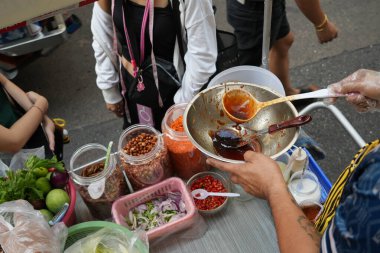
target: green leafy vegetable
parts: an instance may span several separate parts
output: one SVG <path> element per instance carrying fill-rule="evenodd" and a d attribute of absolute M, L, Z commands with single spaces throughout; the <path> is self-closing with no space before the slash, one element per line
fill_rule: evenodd
<path fill-rule="evenodd" d="M 59 171 L 64 172 L 65 171 L 64 167 L 63 162 L 57 160 L 55 156 L 51 159 L 42 159 L 35 156 L 30 156 L 25 164 L 26 169 L 21 169 L 16 171 L 12 170 L 7 171 L 6 177 L 0 179 L 0 204 L 4 202 L 21 199 L 24 199 L 30 201 L 39 200 L 43 200 L 44 196 L 43 191 L 37 188 L 36 183 L 37 178 L 43 176 L 47 175 L 47 169 L 54 167 Z"/>
<path fill-rule="evenodd" d="M 26 162 L 25 165 L 27 169 L 33 170 L 33 169 L 41 167 L 46 168 L 48 169 L 53 167 L 57 169 L 58 171 L 63 172 L 65 171 L 63 162 L 57 160 L 56 156 L 50 159 L 43 159 L 39 158 L 36 156 L 30 156 Z"/>
<path fill-rule="evenodd" d="M 31 170 L 16 170 L 18 171 L 9 170 L 5 178 L 0 179 L 0 204 L 9 201 L 21 199 L 30 200 L 44 199 L 43 192 L 36 188 L 35 181 L 36 183 L 36 177 Z"/>

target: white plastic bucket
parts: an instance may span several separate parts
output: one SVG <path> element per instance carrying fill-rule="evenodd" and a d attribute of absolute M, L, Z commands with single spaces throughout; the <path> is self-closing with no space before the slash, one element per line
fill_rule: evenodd
<path fill-rule="evenodd" d="M 251 83 L 263 86 L 273 90 L 281 95 L 285 96 L 285 91 L 281 82 L 274 74 L 267 70 L 259 67 L 246 65 L 241 66 L 233 67 L 223 71 L 216 75 L 210 82 L 208 87 L 212 87 L 221 83 L 231 81 L 235 81 Z"/>

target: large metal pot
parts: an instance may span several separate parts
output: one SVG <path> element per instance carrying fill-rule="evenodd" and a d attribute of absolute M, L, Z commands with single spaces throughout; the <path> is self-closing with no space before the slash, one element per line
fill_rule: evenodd
<path fill-rule="evenodd" d="M 267 88 L 253 84 L 238 82 L 228 82 L 220 85 L 209 88 L 196 95 L 186 108 L 184 115 L 184 128 L 186 133 L 193 144 L 206 155 L 221 161 L 233 163 L 241 163 L 242 161 L 229 159 L 219 156 L 215 151 L 213 146 L 212 139 L 209 134 L 210 131 L 215 131 L 221 128 L 230 127 L 237 124 L 229 119 L 222 110 L 222 97 L 225 91 L 232 89 L 243 89 L 253 94 L 256 99 L 260 101 L 266 101 L 280 97 L 279 94 Z M 296 117 L 298 113 L 294 106 L 288 101 L 283 103 L 267 107 L 262 110 L 250 121 L 241 126 L 255 130 L 259 130 L 267 127 L 272 124 L 276 123 Z M 298 137 L 299 133 L 299 128 L 290 128 L 271 135 L 267 135 L 260 137 L 260 143 L 262 148 L 262 152 L 274 159 L 288 150 L 294 143 Z"/>

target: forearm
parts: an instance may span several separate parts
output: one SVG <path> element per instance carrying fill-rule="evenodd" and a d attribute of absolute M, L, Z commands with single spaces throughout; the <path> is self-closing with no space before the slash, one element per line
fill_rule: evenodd
<path fill-rule="evenodd" d="M 17 103 L 19 105 L 26 111 L 27 111 L 31 108 L 33 104 L 28 97 L 25 92 L 21 89 L 15 84 L 11 81 L 7 79 L 1 79 L 1 82 L 3 86 L 7 92 Z"/>
<path fill-rule="evenodd" d="M 36 101 L 35 105 L 30 108 L 17 122 L 13 124 L 11 128 L 8 129 L 0 125 L 0 139 L 2 140 L 0 143 L 0 152 L 7 152 L 14 153 L 19 151 L 27 142 L 36 130 L 39 125 L 43 119 L 46 112 L 40 108 L 44 108 L 44 106 L 41 101 Z"/>
<path fill-rule="evenodd" d="M 284 186 L 269 196 L 268 200 L 271 207 L 276 229 L 280 250 L 283 253 L 288 253 L 301 252 L 305 253 L 312 252 L 319 252 L 320 242 L 320 238 L 313 225 L 305 216 L 302 211 L 298 206 L 284 184 Z"/>
<path fill-rule="evenodd" d="M 315 25 L 313 26 L 318 26 L 322 24 L 325 18 L 325 14 L 320 5 L 320 0 L 295 0 L 296 3 L 298 7 L 307 19 Z"/>

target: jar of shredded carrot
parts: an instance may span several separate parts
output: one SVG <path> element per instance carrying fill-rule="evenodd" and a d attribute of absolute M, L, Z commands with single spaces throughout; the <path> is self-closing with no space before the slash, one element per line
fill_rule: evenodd
<path fill-rule="evenodd" d="M 162 123 L 162 131 L 164 135 L 164 141 L 167 147 L 174 170 L 177 176 L 183 179 L 188 179 L 196 173 L 204 171 L 208 169 L 206 162 L 206 158 L 191 142 L 188 138 L 184 130 L 183 123 L 183 114 L 185 110 L 187 103 L 183 103 L 181 104 L 176 104 L 169 108 L 164 117 Z"/>

